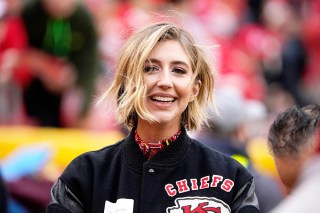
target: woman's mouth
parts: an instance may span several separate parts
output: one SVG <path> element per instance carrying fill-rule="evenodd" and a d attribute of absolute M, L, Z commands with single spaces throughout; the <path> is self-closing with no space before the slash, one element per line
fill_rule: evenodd
<path fill-rule="evenodd" d="M 167 103 L 172 102 L 174 102 L 176 99 L 172 97 L 168 97 L 156 96 L 152 96 L 151 99 L 152 101 L 161 102 Z"/>

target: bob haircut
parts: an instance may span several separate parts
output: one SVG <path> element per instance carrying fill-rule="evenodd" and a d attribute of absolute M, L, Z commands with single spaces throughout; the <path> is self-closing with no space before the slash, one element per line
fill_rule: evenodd
<path fill-rule="evenodd" d="M 115 98 L 117 101 L 116 117 L 119 123 L 124 125 L 129 129 L 137 125 L 137 116 L 152 123 L 157 121 L 155 117 L 148 110 L 145 104 L 146 91 L 146 87 L 143 76 L 143 69 L 149 55 L 152 50 L 158 42 L 170 40 L 178 41 L 181 45 L 189 57 L 193 74 L 194 81 L 200 80 L 200 89 L 197 98 L 189 104 L 182 115 L 181 122 L 181 126 L 185 127 L 189 130 L 195 130 L 200 128 L 203 123 L 208 124 L 207 111 L 208 105 L 211 101 L 214 107 L 213 97 L 214 87 L 213 67 L 207 54 L 200 47 L 196 45 L 194 40 L 188 32 L 171 23 L 156 23 L 141 30 L 134 33 L 127 41 L 123 47 L 117 60 L 115 78 L 111 86 L 100 98 L 100 102 L 109 97 Z"/>

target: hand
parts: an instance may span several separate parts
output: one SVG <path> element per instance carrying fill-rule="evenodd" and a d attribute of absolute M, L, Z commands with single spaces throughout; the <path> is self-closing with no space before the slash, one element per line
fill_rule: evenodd
<path fill-rule="evenodd" d="M 71 87 L 74 83 L 76 79 L 76 72 L 75 68 L 72 64 L 65 60 L 55 57 L 44 52 L 38 50 L 30 49 L 25 52 L 23 59 L 25 64 L 29 67 L 33 74 L 43 81 L 44 85 L 51 91 L 56 93 L 60 93 Z"/>
<path fill-rule="evenodd" d="M 59 63 L 55 66 L 53 66 L 49 69 L 53 69 L 52 70 L 44 75 L 42 75 L 42 79 L 48 89 L 54 92 L 62 92 L 70 88 L 74 85 L 76 79 L 76 75 L 75 68 L 71 65 L 67 63 Z"/>
<path fill-rule="evenodd" d="M 20 53 L 18 50 L 14 49 L 7 49 L 2 55 L 2 60 L 0 64 L 0 84 L 5 84 L 9 83 L 12 79 L 14 74 L 15 68 L 19 65 Z"/>

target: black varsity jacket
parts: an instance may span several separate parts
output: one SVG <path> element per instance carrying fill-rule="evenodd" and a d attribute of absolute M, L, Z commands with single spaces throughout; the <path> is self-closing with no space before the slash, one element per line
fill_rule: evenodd
<path fill-rule="evenodd" d="M 97 151 L 87 152 L 74 159 L 66 169 L 53 187 L 51 192 L 52 200 L 46 212 L 92 212 L 97 213 L 101 212 L 108 213 L 116 212 L 149 213 L 203 213 L 207 212 L 222 213 L 236 212 L 241 213 L 254 213 L 259 212 L 258 202 L 254 192 L 254 184 L 253 179 L 249 172 L 236 161 L 222 154 L 210 149 L 188 136 L 184 128 L 181 135 L 171 144 L 149 159 L 144 156 L 134 139 L 134 130 L 122 141 Z"/>

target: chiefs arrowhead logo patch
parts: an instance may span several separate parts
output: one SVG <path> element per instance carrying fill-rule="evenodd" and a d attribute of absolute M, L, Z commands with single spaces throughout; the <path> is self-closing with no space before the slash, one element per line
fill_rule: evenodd
<path fill-rule="evenodd" d="M 170 207 L 168 207 L 166 212 L 169 213 L 231 213 L 230 207 L 227 204 L 220 200 L 215 198 L 201 197 L 185 197 L 181 198 L 177 198 L 175 201 L 176 206 Z"/>

